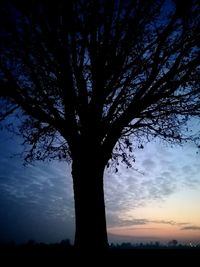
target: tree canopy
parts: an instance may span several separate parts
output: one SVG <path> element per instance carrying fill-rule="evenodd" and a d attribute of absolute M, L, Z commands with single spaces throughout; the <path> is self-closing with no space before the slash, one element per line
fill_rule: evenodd
<path fill-rule="evenodd" d="M 127 151 L 132 152 L 132 141 L 159 137 L 173 143 L 192 138 L 197 141 L 194 137 L 185 134 L 183 127 L 190 118 L 200 116 L 200 109 L 199 64 L 200 60 L 199 47 L 200 35 L 199 2 L 194 0 L 190 1 L 154 1 L 88 0 L 63 1 L 59 0 L 48 3 L 40 1 L 33 1 L 21 4 L 17 1 L 6 1 L 1 4 L 0 49 L 0 120 L 5 119 L 10 113 L 20 117 L 21 123 L 18 129 L 29 149 L 24 157 L 28 161 L 49 158 L 66 159 L 75 158 L 80 152 L 80 147 L 87 150 L 88 140 L 95 146 L 94 152 L 102 156 L 105 165 L 110 158 L 119 159 L 129 164 Z"/>

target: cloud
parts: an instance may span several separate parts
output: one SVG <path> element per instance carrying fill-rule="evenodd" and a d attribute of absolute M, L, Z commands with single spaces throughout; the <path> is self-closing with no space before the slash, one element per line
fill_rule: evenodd
<path fill-rule="evenodd" d="M 149 222 L 159 224 L 165 224 L 169 225 L 176 226 L 188 225 L 190 223 L 188 222 L 176 222 L 172 220 L 149 220 Z"/>
<path fill-rule="evenodd" d="M 195 188 L 200 182 L 199 176 L 200 170 L 200 165 L 194 162 L 199 162 L 199 156 L 194 153 L 195 161 L 192 157 L 192 153 L 186 154 L 180 149 L 173 150 L 162 146 L 149 144 L 144 150 L 140 150 L 136 155 L 136 162 L 134 167 L 142 172 L 140 173 L 131 169 L 127 169 L 121 166 L 118 173 L 105 172 L 105 195 L 107 220 L 109 227 L 117 226 L 146 225 L 152 223 L 165 224 L 189 227 L 187 222 L 175 222 L 171 220 L 152 220 L 144 218 L 139 218 L 131 219 L 121 216 L 129 210 L 136 209 L 146 205 L 150 202 L 154 201 L 155 205 L 166 199 L 173 194 L 183 186 Z M 54 221 L 63 222 L 67 229 L 67 222 L 74 222 L 74 211 L 72 181 L 69 167 L 68 169 L 65 164 L 53 163 L 49 164 L 43 163 L 37 163 L 26 168 L 22 166 L 23 160 L 14 158 L 13 160 L 4 152 L 13 150 L 7 144 L 1 143 L 0 148 L 5 154 L 0 159 L 0 194 L 6 202 L 9 211 L 9 204 L 16 208 L 11 210 L 23 209 L 28 217 L 35 218 L 41 217 L 41 220 L 48 218 L 50 224 Z"/>
<path fill-rule="evenodd" d="M 181 230 L 195 230 L 200 231 L 200 226 L 195 226 L 191 225 L 193 226 L 186 226 L 181 228 Z"/>
<path fill-rule="evenodd" d="M 148 144 L 143 151 L 139 150 L 135 152 L 136 160 L 134 168 L 139 170 L 141 173 L 137 172 L 132 169 L 127 170 L 126 168 L 120 166 L 119 171 L 117 174 L 106 172 L 105 177 L 106 205 L 107 210 L 108 222 L 112 222 L 115 226 L 118 221 L 118 225 L 126 224 L 130 226 L 131 222 L 123 220 L 122 214 L 126 214 L 127 211 L 140 208 L 153 202 L 157 205 L 162 201 L 164 201 L 177 192 L 181 193 L 184 187 L 184 194 L 186 194 L 186 190 L 189 189 L 196 190 L 200 184 L 200 165 L 195 162 L 199 162 L 199 155 L 196 155 L 194 151 L 194 147 L 171 147 L 158 144 Z M 170 221 L 166 222 L 167 223 L 182 226 L 188 223 L 177 223 Z"/>
<path fill-rule="evenodd" d="M 191 166 L 187 165 L 184 165 L 182 168 L 183 172 L 190 175 L 193 174 L 193 170 Z"/>
<path fill-rule="evenodd" d="M 146 158 L 142 163 L 142 164 L 146 171 L 149 171 L 155 169 L 156 165 L 155 161 L 154 161 L 151 159 Z"/>
<path fill-rule="evenodd" d="M 161 172 L 161 176 L 167 178 L 171 178 L 172 177 L 172 173 L 168 171 L 163 171 L 165 172 Z"/>
<path fill-rule="evenodd" d="M 151 220 L 148 222 L 159 224 L 175 225 L 176 225 L 178 224 L 174 221 L 170 220 L 171 221 L 167 220 Z"/>
<path fill-rule="evenodd" d="M 121 224 L 124 226 L 133 225 L 144 225 L 150 222 L 146 219 L 134 219 L 132 220 L 122 220 Z"/>
<path fill-rule="evenodd" d="M 106 172 L 105 177 L 105 195 L 107 216 L 109 225 L 114 224 L 127 225 L 134 224 L 139 222 L 127 221 L 123 221 L 121 214 L 125 214 L 127 210 L 139 208 L 145 206 L 148 202 L 153 201 L 162 201 L 170 195 L 176 191 L 176 187 L 177 180 L 171 178 L 170 172 L 164 171 L 163 176 L 143 175 L 133 170 L 129 170 L 121 168 L 118 174 L 110 173 Z M 143 219 L 142 223 L 147 223 Z"/>
<path fill-rule="evenodd" d="M 176 188 L 177 179 L 172 179 L 170 172 L 163 172 L 163 176 L 145 175 L 133 170 L 128 170 L 124 168 L 121 168 L 119 173 L 116 174 L 107 172 L 106 171 L 105 178 L 106 205 L 109 210 L 115 211 L 113 210 L 119 211 L 128 209 L 132 208 L 136 208 L 146 205 L 147 201 L 158 200 L 163 200 L 170 195 L 175 192 Z"/>
<path fill-rule="evenodd" d="M 63 206 L 63 211 L 68 207 L 73 214 L 73 196 L 71 178 L 69 168 L 68 169 L 62 164 L 39 164 L 38 162 L 37 166 L 31 165 L 25 168 L 25 167 L 20 168 L 18 164 L 13 164 L 12 168 L 7 169 L 2 171 L 0 178 L 0 188 L 1 192 L 6 192 L 6 197 L 18 201 L 23 201 L 23 203 L 31 203 L 36 205 L 45 207 L 45 212 L 49 210 L 53 210 L 58 214 L 57 210 L 61 210 Z"/>
<path fill-rule="evenodd" d="M 187 188 L 196 189 L 199 185 L 200 187 L 200 184 L 199 179 L 188 176 L 185 176 L 184 178 L 183 185 Z"/>
<path fill-rule="evenodd" d="M 74 231 L 74 212 L 73 195 L 70 168 L 65 164 L 53 162 L 50 164 L 37 162 L 26 167 L 23 166 L 23 159 L 17 158 L 19 157 L 10 158 L 10 153 L 15 153 L 11 149 L 9 143 L 4 143 L 0 142 L 1 152 L 5 153 L 0 156 L 0 226 L 0 240 L 14 240 L 17 242 L 26 242 L 29 238 L 44 242 L 58 242 L 62 239 L 67 238 L 71 238 L 73 241 Z"/>
<path fill-rule="evenodd" d="M 176 180 L 170 179 L 170 177 L 163 177 L 159 176 L 157 177 L 153 177 L 147 180 L 144 180 L 141 184 L 141 191 L 142 193 L 142 188 L 145 190 L 146 194 L 145 198 L 151 200 L 158 200 L 158 199 L 162 200 L 173 193 L 176 189 Z"/>
<path fill-rule="evenodd" d="M 118 217 L 118 220 L 112 221 L 109 220 L 110 222 L 108 226 L 111 227 L 127 227 L 137 225 L 144 225 L 149 223 L 149 220 L 145 219 L 129 219 L 131 220 L 126 219 L 122 219 Z"/>
<path fill-rule="evenodd" d="M 153 220 L 145 218 L 137 218 L 125 219 L 122 217 L 118 216 L 116 216 L 117 220 L 113 221 L 109 224 L 109 227 L 128 227 L 137 225 L 141 225 L 156 224 L 164 224 L 174 226 L 181 226 L 191 224 L 188 222 L 178 222 L 171 220 Z"/>

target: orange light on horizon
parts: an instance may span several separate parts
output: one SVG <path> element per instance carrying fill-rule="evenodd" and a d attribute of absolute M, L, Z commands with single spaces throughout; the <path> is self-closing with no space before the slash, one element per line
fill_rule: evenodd
<path fill-rule="evenodd" d="M 112 227 L 108 228 L 108 232 L 111 234 L 118 236 L 125 237 L 135 237 L 140 238 L 138 237 L 147 238 L 155 238 L 167 240 L 173 239 L 177 239 L 181 241 L 184 240 L 188 240 L 188 242 L 191 240 L 200 241 L 200 231 L 190 230 L 181 230 L 180 226 L 174 225 L 153 224 L 149 224 L 147 225 L 134 226 L 124 227 L 126 226 L 120 227 Z"/>

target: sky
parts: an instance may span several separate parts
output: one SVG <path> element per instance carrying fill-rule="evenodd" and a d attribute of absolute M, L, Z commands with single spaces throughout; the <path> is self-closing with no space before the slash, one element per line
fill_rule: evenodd
<path fill-rule="evenodd" d="M 124 166 L 119 167 L 118 174 L 106 169 L 104 180 L 107 223 L 108 234 L 110 243 L 132 242 L 132 243 L 160 241 L 162 244 L 174 239 L 183 244 L 191 242 L 195 244 L 200 243 L 200 155 L 194 145 L 188 144 L 172 147 L 158 141 L 147 144 L 144 149 L 135 150 L 136 161 L 133 169 L 128 169 Z M 23 159 L 16 155 L 22 148 L 22 140 L 4 131 L 0 131 L 0 242 L 9 242 L 13 240 L 18 243 L 22 243 L 32 240 L 39 242 L 53 243 L 69 238 L 73 243 L 74 235 L 74 209 L 72 183 L 70 165 L 64 162 L 36 162 L 27 166 L 23 166 Z"/>

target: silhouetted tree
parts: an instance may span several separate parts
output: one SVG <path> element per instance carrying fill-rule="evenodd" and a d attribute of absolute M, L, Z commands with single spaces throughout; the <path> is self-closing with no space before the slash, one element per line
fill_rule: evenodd
<path fill-rule="evenodd" d="M 177 246 L 178 242 L 178 241 L 174 239 L 168 242 L 168 246 L 173 246 L 173 247 Z"/>
<path fill-rule="evenodd" d="M 63 239 L 65 240 L 61 240 L 60 245 L 66 247 L 70 247 L 71 245 L 70 240 L 68 239 Z"/>
<path fill-rule="evenodd" d="M 111 162 L 116 162 L 116 170 L 120 160 L 130 166 L 135 144 L 143 149 L 142 140 L 159 137 L 173 143 L 193 138 L 182 131 L 183 127 L 192 116 L 200 116 L 199 61 L 199 1 L 173 1 L 99 0 L 51 1 L 47 3 L 35 0 L 21 3 L 18 1 L 5 1 L 1 3 L 0 44 L 0 94 L 1 100 L 0 120 L 13 113 L 20 118 L 19 132 L 23 137 L 28 149 L 25 153 L 25 161 L 50 159 L 71 160 L 74 191 L 76 223 L 75 243 L 78 248 L 89 245 L 102 248 L 107 246 L 107 239 L 103 187 L 103 175 L 105 167 Z"/>

